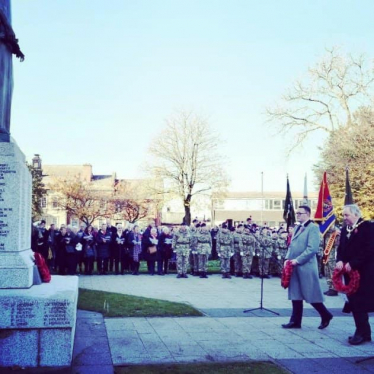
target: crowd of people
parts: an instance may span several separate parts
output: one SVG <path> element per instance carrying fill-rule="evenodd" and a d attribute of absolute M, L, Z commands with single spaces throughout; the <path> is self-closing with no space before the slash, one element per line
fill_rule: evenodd
<path fill-rule="evenodd" d="M 189 274 L 203 278 L 208 278 L 208 260 L 219 260 L 223 278 L 239 277 L 250 279 L 255 275 L 266 278 L 273 276 L 280 276 L 287 251 L 291 239 L 293 228 L 269 228 L 266 224 L 262 226 L 253 223 L 250 217 L 246 222 L 241 222 L 232 228 L 226 223 L 210 228 L 206 224 L 195 219 L 190 226 L 183 225 L 172 227 L 165 226 L 157 227 L 152 219 L 144 231 L 137 225 L 124 227 L 120 224 L 113 226 L 109 220 L 98 228 L 81 223 L 80 228 L 62 225 L 58 230 L 52 223 L 48 230 L 44 221 L 33 227 L 32 249 L 43 255 L 52 272 L 62 275 L 82 274 L 91 275 L 95 272 L 95 262 L 97 274 L 121 274 L 130 273 L 138 276 L 141 261 L 146 261 L 149 275 L 163 275 L 168 273 L 170 264 L 174 264 L 178 278 L 187 278 Z"/>

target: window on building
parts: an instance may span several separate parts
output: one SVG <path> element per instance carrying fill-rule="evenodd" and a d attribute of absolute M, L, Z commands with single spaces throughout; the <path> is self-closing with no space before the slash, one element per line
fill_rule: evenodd
<path fill-rule="evenodd" d="M 52 207 L 56 209 L 57 207 L 58 209 L 58 204 L 57 200 L 53 200 L 52 205 Z"/>
<path fill-rule="evenodd" d="M 281 210 L 281 204 L 282 206 L 281 201 L 282 200 L 274 200 L 273 203 L 273 209 L 276 210 Z"/>
<path fill-rule="evenodd" d="M 77 218 L 73 218 L 71 221 L 71 225 L 77 227 L 79 226 L 79 219 Z"/>
<path fill-rule="evenodd" d="M 46 197 L 42 197 L 40 201 L 40 204 L 41 208 L 46 208 L 47 206 L 47 199 Z"/>

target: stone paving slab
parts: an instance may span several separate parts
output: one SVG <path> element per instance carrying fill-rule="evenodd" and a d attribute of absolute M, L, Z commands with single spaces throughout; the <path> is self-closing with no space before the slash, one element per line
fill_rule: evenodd
<path fill-rule="evenodd" d="M 153 276 L 145 275 L 135 276 L 127 275 L 85 276 L 79 276 L 79 286 L 83 288 L 113 292 L 131 295 L 147 297 L 190 304 L 199 310 L 218 309 L 224 309 L 228 310 L 237 309 L 241 310 L 259 307 L 261 282 L 260 278 L 248 279 L 238 278 L 224 279 L 218 274 L 211 275 L 207 280 L 191 276 L 187 279 L 177 279 L 173 273 L 165 276 Z M 287 291 L 280 286 L 280 278 L 276 278 L 266 279 L 264 283 L 264 291 L 263 306 L 270 309 L 290 309 L 291 303 L 287 297 Z M 326 307 L 341 310 L 344 303 L 341 297 L 326 297 Z M 321 278 L 322 289 L 327 290 L 326 280 Z M 305 304 L 305 309 L 313 308 L 309 304 Z"/>
<path fill-rule="evenodd" d="M 203 311 L 207 317 L 165 318 L 117 318 L 105 319 L 105 323 L 113 365 L 120 365 L 187 362 L 214 362 L 260 360 L 271 360 L 293 372 L 306 374 L 313 373 L 374 373 L 374 359 L 358 365 L 355 361 L 359 358 L 374 356 L 374 345 L 370 343 L 358 346 L 350 346 L 346 339 L 355 330 L 352 316 L 340 312 L 344 301 L 339 297 L 326 297 L 326 306 L 333 312 L 334 318 L 326 330 L 318 330 L 320 319 L 312 307 L 305 303 L 302 329 L 286 330 L 281 328 L 281 324 L 288 322 L 291 311 L 291 303 L 287 299 L 287 291 L 281 288 L 279 277 L 265 281 L 264 296 L 264 307 L 279 312 L 279 316 L 263 310 L 258 310 L 243 314 L 243 309 L 258 308 L 260 301 L 259 291 L 261 283 L 259 279 L 245 280 L 238 278 L 224 280 L 218 275 L 210 276 L 208 280 L 190 277 L 186 280 L 176 279 L 173 274 L 163 277 L 142 275 L 138 277 L 126 276 L 80 276 L 80 287 L 86 288 L 187 303 Z M 86 332 L 95 331 L 95 327 L 87 326 L 83 323 L 80 328 Z M 321 286 L 326 289 L 325 279 L 321 279 Z"/>
<path fill-rule="evenodd" d="M 228 359 L 238 360 L 253 359 L 258 360 L 269 359 L 273 360 L 296 359 L 342 358 L 351 357 L 368 357 L 374 353 L 374 348 L 371 343 L 353 347 L 348 344 L 347 339 L 348 334 L 338 332 L 343 329 L 354 330 L 352 317 L 341 317 L 333 320 L 328 329 L 322 331 L 317 329 L 320 319 L 312 317 L 305 318 L 303 328 L 299 330 L 283 330 L 280 325 L 289 319 L 282 317 L 275 318 L 255 317 L 251 319 L 230 317 L 216 319 L 208 317 L 190 318 L 126 318 L 125 322 L 120 318 L 106 319 L 105 321 L 114 363 L 118 365 L 134 362 L 134 358 L 148 360 L 156 355 L 159 347 L 158 362 L 167 363 L 183 358 L 188 361 L 204 360 L 217 361 Z M 140 321 L 153 330 L 145 334 L 137 332 L 134 322 L 138 325 Z M 243 333 L 243 328 L 247 321 L 251 321 L 247 331 Z M 115 338 L 120 331 L 122 338 Z"/>

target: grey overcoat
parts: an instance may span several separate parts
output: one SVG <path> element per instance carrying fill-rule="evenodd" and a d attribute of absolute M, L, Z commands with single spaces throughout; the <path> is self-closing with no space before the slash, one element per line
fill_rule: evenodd
<path fill-rule="evenodd" d="M 304 300 L 310 303 L 320 303 L 324 300 L 319 280 L 319 275 L 316 255 L 319 249 L 320 233 L 318 226 L 311 221 L 308 221 L 304 227 L 300 227 L 295 233 L 287 252 L 286 259 L 289 260 L 296 259 L 299 264 L 294 267 L 288 290 L 288 300 Z"/>

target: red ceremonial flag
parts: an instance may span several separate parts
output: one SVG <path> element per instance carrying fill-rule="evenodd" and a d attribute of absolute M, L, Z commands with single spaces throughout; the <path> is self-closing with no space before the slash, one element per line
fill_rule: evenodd
<path fill-rule="evenodd" d="M 326 172 L 324 172 L 322 181 L 319 193 L 317 207 L 314 219 L 319 223 L 320 227 L 320 231 L 323 236 L 330 226 L 334 224 L 336 218 L 334 212 L 332 201 L 327 181 L 327 177 Z"/>

